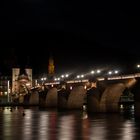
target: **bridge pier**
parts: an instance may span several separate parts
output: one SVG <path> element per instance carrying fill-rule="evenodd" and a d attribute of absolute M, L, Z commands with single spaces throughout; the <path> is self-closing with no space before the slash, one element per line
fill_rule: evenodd
<path fill-rule="evenodd" d="M 136 90 L 134 94 L 134 107 L 135 113 L 135 117 L 138 117 L 139 119 L 140 115 L 140 84 L 137 88 L 136 86 Z"/>
<path fill-rule="evenodd" d="M 134 93 L 134 114 L 136 118 L 140 118 L 140 79 L 138 78 L 136 78 L 136 82 L 137 81 L 135 85 L 132 90 L 132 93 Z"/>
<path fill-rule="evenodd" d="M 99 109 L 103 106 L 100 106 L 100 101 L 101 91 L 100 93 L 99 88 L 97 88 L 96 82 L 91 82 L 91 90 L 90 88 L 87 92 L 87 110 L 89 113 L 100 112 L 101 112 L 101 109 Z"/>
<path fill-rule="evenodd" d="M 34 91 L 36 92 L 31 92 L 31 93 L 29 101 L 29 105 L 39 105 L 39 97 L 38 92 Z"/>
<path fill-rule="evenodd" d="M 24 103 L 24 96 L 22 95 L 20 96 L 19 97 L 19 102 L 20 104 Z"/>
<path fill-rule="evenodd" d="M 39 106 L 41 107 L 45 107 L 46 105 L 46 98 L 48 91 L 49 90 L 43 90 L 38 92 L 39 96 Z"/>
<path fill-rule="evenodd" d="M 134 105 L 135 111 L 135 117 L 136 117 L 140 118 L 140 101 L 138 102 L 139 101 L 135 101 Z"/>
<path fill-rule="evenodd" d="M 67 108 L 68 96 L 69 98 L 70 91 L 66 91 L 68 90 L 62 88 L 59 92 L 58 90 L 58 97 L 57 108 L 60 110 L 66 110 Z"/>
<path fill-rule="evenodd" d="M 100 104 L 98 99 L 93 95 L 87 95 L 87 110 L 89 113 L 100 112 Z"/>
<path fill-rule="evenodd" d="M 29 105 L 30 95 L 31 94 L 26 94 L 24 97 L 24 105 Z"/>

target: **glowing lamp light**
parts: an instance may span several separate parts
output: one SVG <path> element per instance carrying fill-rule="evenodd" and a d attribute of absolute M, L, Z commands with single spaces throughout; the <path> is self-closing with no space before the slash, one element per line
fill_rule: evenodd
<path fill-rule="evenodd" d="M 70 86 L 70 90 L 72 90 L 72 86 Z"/>
<path fill-rule="evenodd" d="M 40 79 L 42 80 L 40 81 L 44 81 L 48 78 L 44 77 Z"/>
<path fill-rule="evenodd" d="M 100 73 L 102 72 L 99 70 L 97 70 L 98 75 Z"/>
<path fill-rule="evenodd" d="M 80 78 L 79 74 L 78 76 L 77 74 L 77 78 Z"/>
<path fill-rule="evenodd" d="M 5 95 L 9 94 L 7 93 L 9 92 L 4 92 Z"/>
<path fill-rule="evenodd" d="M 26 86 L 30 86 L 30 83 L 26 83 Z"/>
<path fill-rule="evenodd" d="M 85 91 L 87 88 L 86 84 L 84 87 Z"/>
<path fill-rule="evenodd" d="M 140 64 L 139 65 L 138 63 L 137 68 L 140 68 Z"/>
<path fill-rule="evenodd" d="M 115 70 L 115 74 L 118 74 L 118 70 Z"/>
<path fill-rule="evenodd" d="M 112 71 L 109 71 L 108 74 L 111 75 L 112 73 Z"/>
<path fill-rule="evenodd" d="M 91 71 L 91 74 L 94 74 L 95 72 L 96 71 Z"/>

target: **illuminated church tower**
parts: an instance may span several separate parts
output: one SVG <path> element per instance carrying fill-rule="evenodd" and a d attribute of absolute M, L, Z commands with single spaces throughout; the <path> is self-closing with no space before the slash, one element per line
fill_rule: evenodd
<path fill-rule="evenodd" d="M 53 78 L 54 74 L 54 69 L 55 69 L 53 57 L 51 56 L 49 59 L 48 70 L 48 74 L 51 79 Z"/>

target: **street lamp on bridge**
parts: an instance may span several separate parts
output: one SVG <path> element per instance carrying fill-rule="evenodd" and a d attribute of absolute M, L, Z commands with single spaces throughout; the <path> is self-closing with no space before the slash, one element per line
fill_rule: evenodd
<path fill-rule="evenodd" d="M 42 77 L 41 79 L 42 83 L 43 86 L 44 82 L 48 79 L 46 77 Z"/>
<path fill-rule="evenodd" d="M 117 74 L 120 72 L 117 70 L 113 71 L 109 71 L 108 74 L 108 75 Z"/>
<path fill-rule="evenodd" d="M 137 64 L 137 68 L 140 68 L 140 64 Z"/>

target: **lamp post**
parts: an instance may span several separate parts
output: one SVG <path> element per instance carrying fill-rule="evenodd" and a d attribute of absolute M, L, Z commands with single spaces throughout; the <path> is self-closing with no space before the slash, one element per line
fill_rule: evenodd
<path fill-rule="evenodd" d="M 7 101 L 9 104 L 10 100 L 10 95 L 9 97 L 10 91 L 9 93 L 10 87 L 9 89 L 10 85 L 10 81 L 8 79 L 7 84 Z"/>

